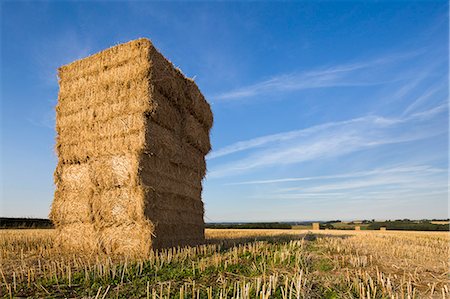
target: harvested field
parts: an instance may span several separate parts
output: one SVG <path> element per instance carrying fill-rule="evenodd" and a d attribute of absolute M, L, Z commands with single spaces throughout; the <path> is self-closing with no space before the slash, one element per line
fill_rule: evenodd
<path fill-rule="evenodd" d="M 0 256 L 2 276 L 0 294 L 6 297 L 10 296 L 92 298 L 281 298 L 450 298 L 448 257 L 450 234 L 446 232 L 350 231 L 260 230 L 207 229 L 206 234 L 207 244 L 202 246 L 163 250 L 149 253 L 144 259 L 125 259 L 121 256 L 108 255 L 92 256 L 81 253 L 73 254 L 53 246 L 57 236 L 56 230 L 0 230 Z M 105 232 L 105 238 L 116 232 Z"/>
<path fill-rule="evenodd" d="M 201 198 L 203 178 L 206 172 L 205 156 L 211 149 L 209 134 L 213 119 L 210 107 L 193 81 L 187 78 L 156 50 L 148 39 L 140 39 L 116 46 L 59 68 L 59 93 L 56 119 L 58 164 L 55 173 L 56 190 L 50 216 L 57 229 L 55 244 L 66 250 L 84 250 L 90 253 L 99 252 L 139 256 L 148 254 L 151 248 L 159 248 L 200 244 L 204 242 L 203 204 Z"/>

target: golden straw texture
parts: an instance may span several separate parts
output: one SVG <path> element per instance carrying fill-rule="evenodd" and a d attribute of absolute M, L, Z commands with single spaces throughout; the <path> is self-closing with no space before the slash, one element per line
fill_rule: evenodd
<path fill-rule="evenodd" d="M 194 82 L 186 77 L 158 52 L 148 39 L 138 39 L 103 51 L 59 68 L 59 87 L 56 124 L 57 135 L 56 148 L 58 163 L 54 174 L 56 189 L 50 216 L 58 230 L 57 244 L 68 249 L 106 252 L 112 254 L 145 255 L 152 249 L 199 244 L 204 241 L 203 204 L 201 198 L 203 178 L 206 172 L 205 156 L 211 149 L 209 134 L 213 121 L 213 116 L 209 105 Z"/>

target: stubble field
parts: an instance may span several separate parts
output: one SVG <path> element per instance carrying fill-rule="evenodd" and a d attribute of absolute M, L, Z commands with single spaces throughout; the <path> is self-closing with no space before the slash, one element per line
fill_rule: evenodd
<path fill-rule="evenodd" d="M 449 281 L 449 249 L 450 233 L 444 232 L 342 231 L 270 230 L 232 230 L 206 229 L 207 244 L 192 248 L 170 249 L 152 253 L 145 259 L 136 260 L 113 256 L 92 256 L 75 253 L 62 252 L 53 247 L 54 230 L 0 230 L 0 295 L 4 297 L 63 298 L 450 298 Z"/>

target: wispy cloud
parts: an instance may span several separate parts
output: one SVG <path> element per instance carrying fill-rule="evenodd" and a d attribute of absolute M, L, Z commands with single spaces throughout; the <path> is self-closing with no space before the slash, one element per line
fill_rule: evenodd
<path fill-rule="evenodd" d="M 412 166 L 401 166 L 386 168 L 379 168 L 370 170 L 336 174 L 331 175 L 327 175 L 307 177 L 293 177 L 276 179 L 247 181 L 231 183 L 226 185 L 241 185 L 264 184 L 274 184 L 296 182 L 308 181 L 329 180 L 350 178 L 354 178 L 367 177 L 367 176 L 403 173 L 419 172 L 424 173 L 444 173 L 448 171 L 445 169 L 436 168 L 426 165 L 417 165 Z"/>
<path fill-rule="evenodd" d="M 268 181 L 245 182 L 251 184 L 263 184 L 272 183 L 280 187 L 270 189 L 273 191 L 251 195 L 254 197 L 284 200 L 319 201 L 334 201 L 338 200 L 345 201 L 377 200 L 379 201 L 386 200 L 423 197 L 428 197 L 438 195 L 445 195 L 448 191 L 448 186 L 446 178 L 446 169 L 437 168 L 429 165 L 406 165 L 401 166 L 381 168 L 358 172 L 351 172 L 342 174 L 312 177 L 308 178 L 283 179 Z M 288 183 L 290 187 L 282 187 L 287 185 Z"/>
<path fill-rule="evenodd" d="M 221 149 L 212 152 L 206 157 L 210 160 L 231 154 L 238 152 L 261 147 L 271 143 L 278 142 L 286 141 L 313 133 L 322 130 L 335 126 L 337 124 L 344 124 L 349 122 L 353 122 L 356 120 L 347 121 L 336 123 L 328 123 L 321 125 L 314 126 L 306 129 L 289 131 L 277 134 L 268 135 L 244 141 L 241 141 L 225 147 Z"/>
<path fill-rule="evenodd" d="M 398 80 L 391 76 L 385 77 L 375 76 L 374 74 L 385 68 L 389 64 L 396 63 L 404 59 L 414 57 L 422 51 L 406 53 L 365 61 L 320 68 L 296 73 L 282 74 L 263 81 L 222 93 L 212 97 L 213 100 L 225 101 L 241 99 L 269 93 L 301 90 L 308 89 L 345 86 L 362 86 L 375 85 Z"/>
<path fill-rule="evenodd" d="M 245 157 L 212 168 L 207 178 L 222 177 L 237 174 L 261 167 L 298 163 L 313 160 L 339 156 L 377 146 L 413 141 L 431 137 L 447 132 L 447 128 L 443 126 L 440 118 L 435 117 L 447 110 L 447 106 L 443 104 L 434 108 L 424 111 L 397 118 L 389 118 L 372 115 L 353 119 L 346 121 L 329 123 L 301 130 L 265 136 L 233 144 L 211 154 L 210 159 L 221 157 L 239 152 L 252 150 L 252 153 Z"/>
<path fill-rule="evenodd" d="M 426 90 L 418 97 L 407 107 L 403 113 L 403 115 L 405 115 L 409 114 L 414 111 L 415 111 L 423 105 L 428 102 L 430 98 L 434 96 L 438 92 L 448 88 L 448 85 L 447 78 L 443 79 L 445 80 L 441 80 L 441 82 L 432 86 Z M 445 100 L 447 99 L 443 99 L 441 100 Z"/>

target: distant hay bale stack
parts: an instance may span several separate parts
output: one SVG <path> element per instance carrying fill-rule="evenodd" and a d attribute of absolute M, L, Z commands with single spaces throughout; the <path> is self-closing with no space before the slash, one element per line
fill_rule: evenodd
<path fill-rule="evenodd" d="M 312 230 L 320 230 L 320 223 L 316 222 L 317 223 L 312 223 Z"/>
<path fill-rule="evenodd" d="M 380 231 L 385 231 L 388 229 L 385 227 L 380 227 Z"/>
<path fill-rule="evenodd" d="M 158 52 L 148 39 L 138 39 L 106 50 L 59 68 L 59 84 L 60 88 L 56 110 L 56 124 L 57 136 L 56 147 L 58 162 L 55 172 L 56 189 L 50 216 L 58 230 L 57 245 L 77 250 L 100 251 L 111 253 L 137 255 L 147 254 L 151 247 L 155 249 L 174 246 L 194 245 L 204 241 L 204 210 L 201 198 L 202 180 L 206 172 L 205 156 L 211 149 L 209 134 L 213 121 L 213 116 L 209 105 L 194 82 L 186 77 Z"/>
<path fill-rule="evenodd" d="M 358 231 L 362 229 L 361 228 L 360 226 L 355 226 L 354 229 Z"/>

